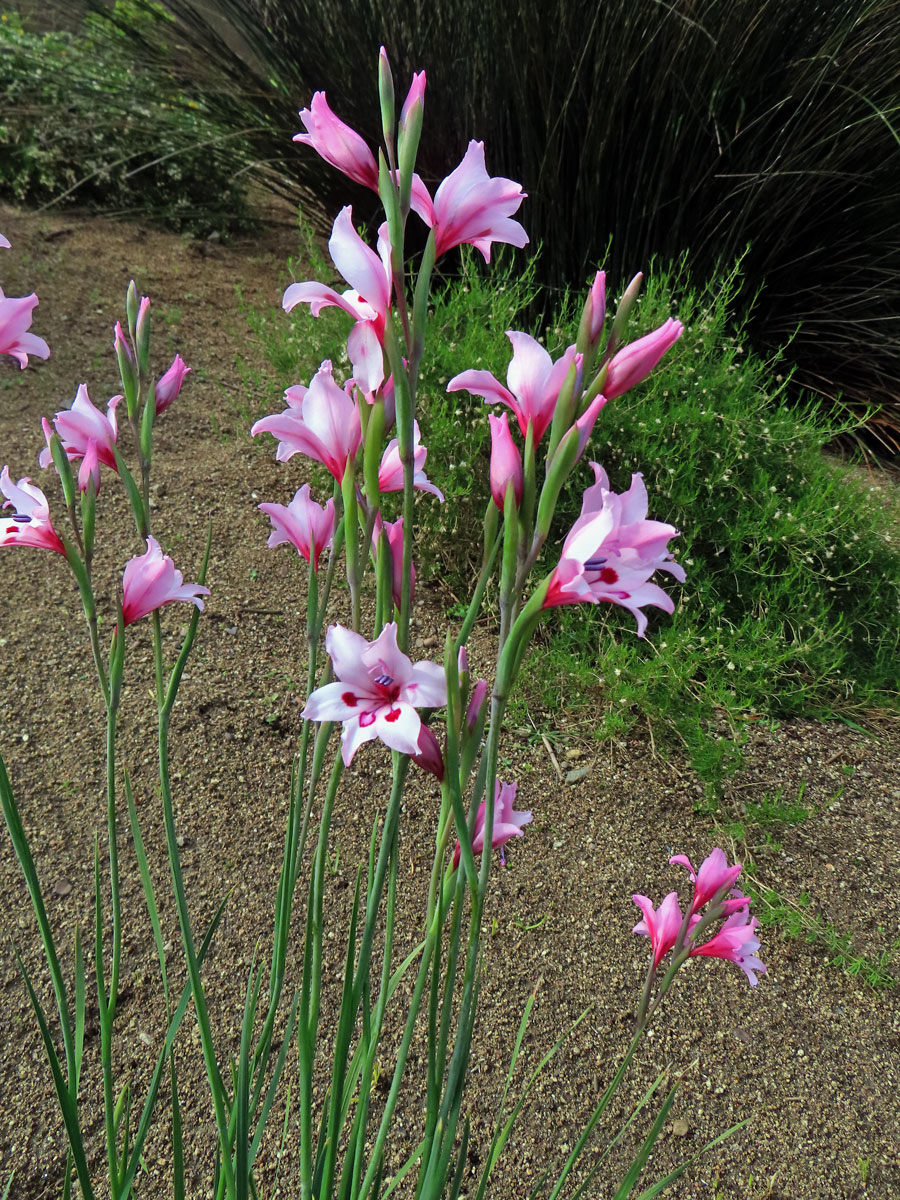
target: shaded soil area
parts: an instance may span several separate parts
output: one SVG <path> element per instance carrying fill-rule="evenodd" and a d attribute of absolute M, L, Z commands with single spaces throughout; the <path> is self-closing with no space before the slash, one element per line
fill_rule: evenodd
<path fill-rule="evenodd" d="M 660 899 L 685 881 L 670 854 L 702 859 L 716 843 L 740 857 L 751 849 L 766 909 L 782 922 L 766 928 L 761 955 L 770 968 L 754 991 L 733 964 L 695 959 L 680 975 L 645 1041 L 597 1145 L 603 1145 L 661 1070 L 681 1075 L 679 1096 L 643 1179 L 646 1186 L 736 1121 L 750 1122 L 694 1165 L 669 1194 L 723 1200 L 888 1198 L 900 1194 L 896 1096 L 900 1082 L 900 1011 L 897 987 L 866 980 L 895 973 L 900 875 L 900 728 L 884 717 L 868 731 L 807 721 L 752 723 L 743 770 L 727 783 L 718 818 L 709 815 L 702 784 L 677 756 L 661 757 L 647 735 L 601 745 L 567 719 L 565 694 L 552 712 L 532 711 L 533 727 L 509 730 L 502 747 L 502 777 L 519 781 L 518 808 L 534 810 L 534 821 L 494 867 L 486 925 L 483 990 L 470 1078 L 471 1180 L 477 1180 L 522 1009 L 532 991 L 537 996 L 512 1094 L 563 1030 L 587 1008 L 587 1016 L 538 1081 L 490 1192 L 522 1198 L 549 1163 L 562 1163 L 626 1046 L 646 965 L 647 943 L 632 935 L 634 891 Z M 221 1062 L 236 1051 L 246 977 L 255 948 L 265 956 L 281 857 L 291 763 L 299 742 L 305 674 L 304 572 L 289 549 L 268 550 L 260 499 L 286 503 L 304 480 L 302 461 L 276 464 L 271 446 L 251 444 L 242 412 L 256 410 L 260 398 L 234 361 L 267 371 L 234 295 L 257 307 L 278 305 L 284 260 L 296 248 L 288 220 L 246 243 L 196 245 L 159 232 L 74 216 L 38 216 L 6 210 L 0 225 L 13 244 L 0 263 L 6 294 L 40 293 L 33 329 L 51 344 L 52 358 L 21 373 L 5 359 L 0 368 L 0 463 L 41 483 L 59 513 L 53 480 L 37 469 L 41 418 L 69 405 L 81 381 L 100 406 L 118 387 L 111 332 L 131 276 L 153 301 L 154 361 L 163 371 L 177 349 L 195 371 L 157 427 L 153 529 L 188 580 L 196 577 L 210 519 L 214 525 L 208 602 L 172 726 L 175 803 L 189 901 L 197 926 L 205 926 L 227 892 L 229 904 L 204 970 Z M 92 942 L 95 838 L 105 839 L 104 724 L 74 583 L 57 555 L 21 550 L 0 555 L 0 740 L 69 975 L 75 926 Z M 65 1163 L 65 1139 L 40 1038 L 15 956 L 17 950 L 46 1002 L 53 1001 L 22 874 L 5 835 L 0 840 L 0 1181 L 16 1168 L 12 1197 L 58 1197 Z M 130 770 L 176 983 L 183 978 L 157 788 L 149 622 L 130 630 L 119 758 Z M 141 1100 L 164 1028 L 158 972 L 132 846 L 123 835 L 125 948 L 115 1064 Z M 348 771 L 334 823 L 328 910 L 344 919 L 372 826 L 389 793 L 390 756 L 371 745 Z M 411 780 L 403 816 L 397 958 L 417 945 L 440 798 L 432 780 L 418 772 Z M 189 1012 L 177 1043 L 191 1196 L 210 1196 L 214 1123 L 196 1027 Z M 107 618 L 122 565 L 140 549 L 120 490 L 106 473 L 99 504 L 97 578 Z M 292 1114 L 280 1156 L 283 1099 L 259 1152 L 260 1196 L 296 1196 L 299 1130 Z M 451 599 L 433 584 L 421 586 L 414 619 L 415 657 L 438 657 Z M 83 1091 L 89 1147 L 100 1172 L 103 1134 L 97 1022 L 88 1016 Z M 162 1108 L 136 1186 L 142 1198 L 171 1195 L 171 1143 Z M 421 1097 L 410 1087 L 395 1118 L 394 1168 L 420 1139 Z M 329 1040 L 344 943 L 337 923 L 326 966 L 322 1029 Z M 585 1195 L 607 1197 L 637 1141 L 632 1136 L 616 1149 Z M 486 622 L 473 639 L 472 670 L 489 671 L 492 629 Z M 187 617 L 179 606 L 164 614 L 171 659 Z M 386 1035 L 380 1078 L 388 1077 L 399 1037 L 399 1018 Z M 288 989 L 298 983 L 301 898 Z M 744 823 L 746 842 L 729 842 L 722 824 Z M 421 1038 L 413 1045 L 411 1072 L 424 1062 Z M 401 1017 L 410 991 L 404 983 L 396 996 Z"/>

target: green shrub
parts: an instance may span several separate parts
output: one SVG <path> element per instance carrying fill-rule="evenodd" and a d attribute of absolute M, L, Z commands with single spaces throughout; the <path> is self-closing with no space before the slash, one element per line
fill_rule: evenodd
<path fill-rule="evenodd" d="M 696 277 L 703 281 L 751 246 L 744 268 L 749 297 L 764 287 L 764 300 L 753 312 L 754 343 L 771 353 L 788 342 L 801 385 L 831 396 L 841 391 L 863 407 L 883 402 L 888 425 L 872 422 L 888 438 L 900 428 L 900 324 L 894 282 L 900 272 L 900 164 L 897 75 L 898 13 L 894 0 L 674 0 L 566 0 L 549 8 L 545 0 L 433 0 L 411 19 L 408 0 L 283 0 L 278 5 L 252 0 L 167 0 L 208 101 L 227 128 L 253 127 L 254 153 L 274 186 L 317 196 L 324 221 L 347 201 L 347 180 L 290 139 L 314 89 L 325 89 L 334 111 L 376 145 L 375 58 L 379 44 L 387 45 L 400 90 L 414 68 L 427 70 L 426 121 L 418 170 L 432 186 L 457 164 L 470 137 L 485 139 L 489 171 L 520 180 L 529 196 L 519 215 L 535 243 L 546 248 L 539 265 L 541 283 L 553 286 L 586 276 L 613 235 L 610 271 L 622 276 L 656 258 L 673 263 L 689 248 Z M 375 212 L 373 193 L 353 188 L 356 219 Z"/>
<path fill-rule="evenodd" d="M 581 491 L 591 480 L 587 459 L 605 466 L 615 491 L 627 489 L 632 471 L 642 471 L 650 497 L 650 515 L 679 527 L 678 555 L 689 573 L 685 586 L 665 582 L 677 601 L 676 615 L 653 615 L 647 640 L 636 639 L 630 614 L 611 606 L 588 613 L 582 606 L 561 609 L 548 621 L 524 703 L 591 719 L 599 737 L 621 735 L 645 717 L 684 744 L 705 777 L 714 781 L 736 765 L 733 737 L 736 723 L 763 715 L 852 713 L 896 700 L 896 665 L 900 642 L 900 562 L 889 512 L 871 500 L 857 473 L 823 454 L 823 447 L 858 424 L 852 417 L 826 423 L 814 407 L 786 403 L 787 374 L 779 360 L 767 362 L 748 352 L 742 330 L 730 324 L 740 282 L 738 268 L 700 289 L 680 284 L 681 274 L 652 273 L 632 317 L 629 339 L 653 329 L 675 311 L 685 324 L 685 334 L 644 384 L 610 403 L 601 415 L 583 464 L 564 495 L 551 540 L 555 552 L 579 510 Z M 427 472 L 448 498 L 443 507 L 424 496 L 418 506 L 424 529 L 416 551 L 418 568 L 450 580 L 466 566 L 441 549 L 466 543 L 480 554 L 480 524 L 488 494 L 488 429 L 484 402 L 465 393 L 446 394 L 445 383 L 461 370 L 480 365 L 503 381 L 512 351 L 505 334 L 528 304 L 534 288 L 534 263 L 525 271 L 501 267 L 488 288 L 469 259 L 462 277 L 438 291 L 422 371 L 419 418 L 428 452 Z M 296 313 L 260 318 L 259 328 L 283 386 L 309 377 L 324 356 L 339 362 L 348 322 Z M 563 299 L 547 345 L 556 354 L 575 339 L 579 304 Z M 725 718 L 728 737 L 714 732 Z M 266 399 L 277 410 L 280 395 Z"/>
<path fill-rule="evenodd" d="M 170 228 L 202 236 L 214 231 L 226 233 L 248 225 L 249 216 L 234 138 L 223 139 L 222 130 L 208 117 L 203 100 L 195 98 L 175 77 L 144 69 L 136 59 L 131 41 L 106 20 L 88 15 L 80 32 L 31 33 L 24 29 L 16 12 L 0 15 L 0 189 L 6 198 L 29 205 L 63 202 L 97 205 L 108 212 L 146 216 Z M 152 30 L 160 41 L 172 36 L 172 25 L 161 9 L 143 10 L 118 2 L 118 13 Z"/>

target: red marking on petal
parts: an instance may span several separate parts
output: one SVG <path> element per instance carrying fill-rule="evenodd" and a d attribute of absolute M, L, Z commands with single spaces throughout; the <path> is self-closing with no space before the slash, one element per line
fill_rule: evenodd
<path fill-rule="evenodd" d="M 389 722 L 394 722 L 398 720 L 401 715 L 401 711 L 398 709 L 393 709 L 385 716 L 385 720 Z"/>
<path fill-rule="evenodd" d="M 359 723 L 360 727 L 365 728 L 373 724 L 376 719 L 376 714 L 372 712 L 367 712 L 360 713 L 359 718 Z"/>
<path fill-rule="evenodd" d="M 342 702 L 351 707 L 355 707 L 358 702 L 357 698 L 354 693 L 347 691 L 341 695 Z"/>
<path fill-rule="evenodd" d="M 611 584 L 617 582 L 619 577 L 617 572 L 612 567 L 605 567 L 600 570 L 600 578 L 604 583 Z"/>

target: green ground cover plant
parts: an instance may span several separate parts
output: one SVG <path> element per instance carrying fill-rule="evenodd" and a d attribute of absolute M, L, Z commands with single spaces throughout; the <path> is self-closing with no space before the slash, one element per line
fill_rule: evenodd
<path fill-rule="evenodd" d="M 674 620 L 659 614 L 646 641 L 635 638 L 614 611 L 601 608 L 590 623 L 565 609 L 555 631 L 537 648 L 517 724 L 526 725 L 525 712 L 568 710 L 569 718 L 588 722 L 595 738 L 621 737 L 646 720 L 660 741 L 681 744 L 714 794 L 725 777 L 740 765 L 741 730 L 749 717 L 803 715 L 859 717 L 867 708 L 896 705 L 896 656 L 900 647 L 900 556 L 891 533 L 891 514 L 870 498 L 863 473 L 822 452 L 838 437 L 858 429 L 860 420 L 846 409 L 825 418 L 811 400 L 799 405 L 787 399 L 790 371 L 779 356 L 766 361 L 749 350 L 744 326 L 734 319 L 742 283 L 740 264 L 703 287 L 692 284 L 684 261 L 676 271 L 650 270 L 628 334 L 638 337 L 677 311 L 687 326 L 683 338 L 644 385 L 610 403 L 601 415 L 585 458 L 602 463 L 615 489 L 627 488 L 632 471 L 642 469 L 648 489 L 682 532 L 678 554 L 690 578 Z M 538 274 L 534 258 L 525 272 L 499 267 L 500 286 L 488 293 L 472 259 L 464 259 L 462 273 L 436 290 L 433 319 L 436 332 L 421 368 L 423 436 L 429 445 L 428 471 L 447 496 L 447 504 L 429 507 L 416 565 L 453 583 L 454 562 L 441 548 L 468 544 L 480 555 L 480 525 L 487 497 L 487 440 L 480 421 L 483 402 L 465 393 L 446 394 L 446 383 L 468 364 L 487 369 L 503 381 L 512 350 L 504 331 L 513 327 L 534 333 L 527 320 Z M 337 357 L 346 320 L 335 311 L 316 318 L 272 312 L 248 315 L 280 379 L 307 380 L 324 357 Z M 576 338 L 578 313 L 562 295 L 546 346 L 554 357 Z M 560 507 L 560 529 L 577 514 L 578 494 L 574 483 Z M 255 380 L 261 411 L 274 397 Z"/>
<path fill-rule="evenodd" d="M 168 228 L 201 236 L 233 232 L 251 225 L 239 138 L 212 120 L 206 102 L 178 75 L 145 67 L 117 25 L 91 14 L 76 31 L 32 32 L 14 10 L 0 15 L 0 194 L 15 202 L 35 206 L 57 203 L 89 204 L 118 215 L 144 216 Z M 144 10 L 118 0 L 116 14 L 152 32 L 162 46 L 175 33 L 160 6 Z"/>

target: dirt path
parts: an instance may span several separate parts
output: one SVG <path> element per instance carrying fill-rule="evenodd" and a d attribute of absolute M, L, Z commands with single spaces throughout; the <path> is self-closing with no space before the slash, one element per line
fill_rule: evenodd
<path fill-rule="evenodd" d="M 200 558 L 210 516 L 215 526 L 209 601 L 172 729 L 176 801 L 190 903 L 200 922 L 233 890 L 207 971 L 220 1048 L 235 1050 L 247 968 L 257 938 L 263 946 L 280 862 L 289 769 L 299 734 L 304 671 L 302 577 L 287 550 L 268 552 L 259 499 L 286 502 L 303 480 L 298 458 L 283 467 L 245 436 L 238 410 L 254 403 L 234 366 L 236 354 L 264 368 L 238 309 L 234 284 L 257 307 L 278 303 L 284 258 L 296 248 L 288 227 L 247 244 L 194 246 L 175 237 L 94 219 L 3 213 L 0 228 L 14 244 L 0 262 L 6 294 L 40 293 L 33 330 L 49 341 L 53 357 L 20 373 L 13 365 L 0 367 L 0 465 L 38 478 L 39 418 L 68 405 L 83 380 L 99 405 L 116 389 L 111 333 L 130 277 L 153 299 L 155 351 L 166 366 L 177 348 L 195 372 L 159 426 L 155 527 L 189 580 Z M 615 1121 L 665 1066 L 685 1070 L 679 1097 L 645 1179 L 647 1184 L 729 1125 L 749 1117 L 751 1123 L 689 1171 L 672 1195 L 723 1200 L 886 1198 L 900 1194 L 896 1099 L 900 1085 L 900 1018 L 896 987 L 877 988 L 828 963 L 827 929 L 850 936 L 863 968 L 896 942 L 900 873 L 900 730 L 885 724 L 876 739 L 839 725 L 758 723 L 741 773 L 722 801 L 726 820 L 746 819 L 748 805 L 790 803 L 807 811 L 792 824 L 749 827 L 761 887 L 818 940 L 785 940 L 767 929 L 762 954 L 770 969 L 753 992 L 736 966 L 693 961 L 680 978 L 643 1049 Z M 484 991 L 473 1068 L 472 1171 L 478 1167 L 522 1007 L 539 983 L 525 1061 L 527 1069 L 587 1005 L 591 1013 L 540 1082 L 496 1177 L 495 1196 L 525 1197 L 531 1180 L 570 1146 L 624 1046 L 646 963 L 646 942 L 633 936 L 633 891 L 660 898 L 684 880 L 666 861 L 674 852 L 702 858 L 723 836 L 698 807 L 703 789 L 682 762 L 658 759 L 648 740 L 600 745 L 567 726 L 564 695 L 556 712 L 530 714 L 552 741 L 562 770 L 588 768 L 577 782 L 563 783 L 534 730 L 511 730 L 502 750 L 505 776 L 519 781 L 519 808 L 534 809 L 534 822 L 495 872 L 487 924 Z M 70 962 L 74 927 L 93 928 L 93 838 L 103 837 L 102 714 L 94 694 L 77 599 L 61 558 L 39 552 L 3 551 L 0 597 L 0 741 L 49 899 L 50 914 Z M 12 947 L 48 993 L 35 927 L 21 875 L 5 834 L 0 840 L 0 973 L 3 991 L 0 1032 L 0 1180 L 15 1166 L 14 1197 L 59 1196 L 65 1143 L 44 1056 Z M 128 934 L 116 1064 L 143 1085 L 160 1037 L 157 971 L 138 884 L 125 888 Z M 154 772 L 154 712 L 147 694 L 147 631 L 135 626 L 120 744 L 134 777 L 144 836 L 158 890 L 166 892 L 167 871 Z M 343 907 L 388 780 L 388 757 L 372 746 L 355 761 L 335 824 L 334 904 Z M 419 774 L 406 801 L 399 953 L 414 945 L 438 798 Z M 196 1030 L 184 1028 L 178 1047 L 192 1196 L 208 1196 L 212 1117 Z M 114 483 L 106 479 L 101 496 L 98 573 L 111 585 L 137 547 Z M 138 1196 L 167 1197 L 171 1149 L 162 1125 L 151 1135 Z M 420 647 L 442 631 L 443 596 L 423 588 L 415 622 Z M 296 1196 L 297 1129 L 290 1124 L 277 1195 Z M 273 1195 L 278 1116 L 260 1154 L 260 1195 Z M 96 1025 L 88 1023 L 84 1095 L 99 1098 Z M 414 1146 L 419 1103 L 410 1096 L 395 1124 Z M 163 907 L 176 972 L 180 955 L 171 906 Z M 620 1154 L 590 1195 L 605 1196 L 624 1158 Z M 94 1150 L 102 1152 L 100 1106 L 88 1124 Z M 167 617 L 174 639 L 184 618 Z M 124 869 L 136 880 L 129 846 Z"/>

